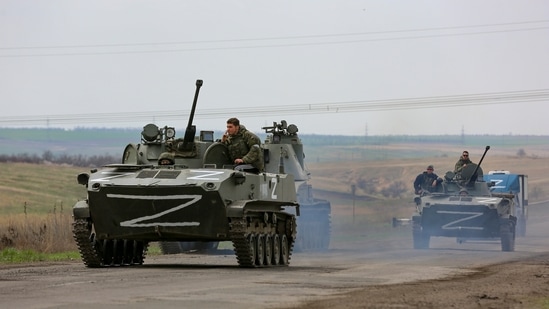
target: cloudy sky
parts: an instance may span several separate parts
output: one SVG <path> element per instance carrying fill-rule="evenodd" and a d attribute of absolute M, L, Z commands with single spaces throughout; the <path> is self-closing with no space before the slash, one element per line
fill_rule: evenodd
<path fill-rule="evenodd" d="M 0 127 L 28 126 L 55 127 L 141 127 L 149 122 L 175 126 L 181 132 L 187 123 L 197 79 L 203 80 L 194 122 L 199 129 L 223 130 L 227 118 L 235 116 L 253 132 L 282 119 L 298 125 L 301 133 L 360 135 L 425 134 L 549 134 L 547 115 L 549 99 L 549 1 L 472 0 L 424 1 L 299 0 L 247 1 L 211 0 L 207 1 L 129 0 L 0 0 Z"/>

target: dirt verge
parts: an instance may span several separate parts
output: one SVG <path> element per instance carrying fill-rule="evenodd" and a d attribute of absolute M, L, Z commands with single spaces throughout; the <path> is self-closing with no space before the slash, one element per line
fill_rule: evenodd
<path fill-rule="evenodd" d="M 433 308 L 549 308 L 549 252 L 529 259 L 477 268 L 471 274 L 448 278 L 393 285 L 380 285 L 372 286 L 341 295 L 335 298 L 312 301 L 296 308 L 304 309 L 315 308 Z"/>

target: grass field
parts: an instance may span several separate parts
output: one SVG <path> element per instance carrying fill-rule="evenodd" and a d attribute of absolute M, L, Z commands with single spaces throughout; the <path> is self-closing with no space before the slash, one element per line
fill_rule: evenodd
<path fill-rule="evenodd" d="M 76 175 L 82 172 L 89 172 L 86 169 L 60 165 L 13 163 L 0 163 L 0 171 L 2 182 L 0 185 L 0 215 L 11 214 L 34 214 L 59 213 L 70 212 L 73 205 L 80 199 L 85 198 L 86 191 L 84 186 L 77 184 Z"/>

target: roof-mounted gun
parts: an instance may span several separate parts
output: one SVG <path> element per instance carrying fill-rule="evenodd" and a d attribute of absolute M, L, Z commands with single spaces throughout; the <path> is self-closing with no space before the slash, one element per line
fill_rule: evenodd
<path fill-rule="evenodd" d="M 485 150 L 480 160 L 471 176 L 468 181 L 467 186 L 469 186 L 473 184 L 477 179 L 478 178 L 478 174 L 477 173 L 487 152 L 490 148 L 490 146 L 486 146 L 485 149 Z"/>
<path fill-rule="evenodd" d="M 183 151 L 193 151 L 194 140 L 196 132 L 196 127 L 193 123 L 194 115 L 196 107 L 198 97 L 200 89 L 203 84 L 202 80 L 198 79 L 196 82 L 196 88 L 192 107 L 184 137 L 183 142 L 178 144 L 178 150 Z"/>
<path fill-rule="evenodd" d="M 282 119 L 280 124 L 273 122 L 273 126 L 263 127 L 266 133 L 273 135 L 268 139 L 271 139 L 267 142 L 276 144 L 281 143 L 283 137 L 297 137 L 298 127 L 294 124 L 287 125 L 287 121 L 283 120 Z"/>

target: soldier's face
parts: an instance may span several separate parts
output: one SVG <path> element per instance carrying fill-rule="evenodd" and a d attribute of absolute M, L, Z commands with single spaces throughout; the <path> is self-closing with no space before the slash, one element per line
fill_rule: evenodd
<path fill-rule="evenodd" d="M 236 126 L 230 123 L 227 123 L 227 127 L 226 125 L 227 130 L 226 133 L 230 135 L 234 135 L 238 132 L 239 126 Z"/>

